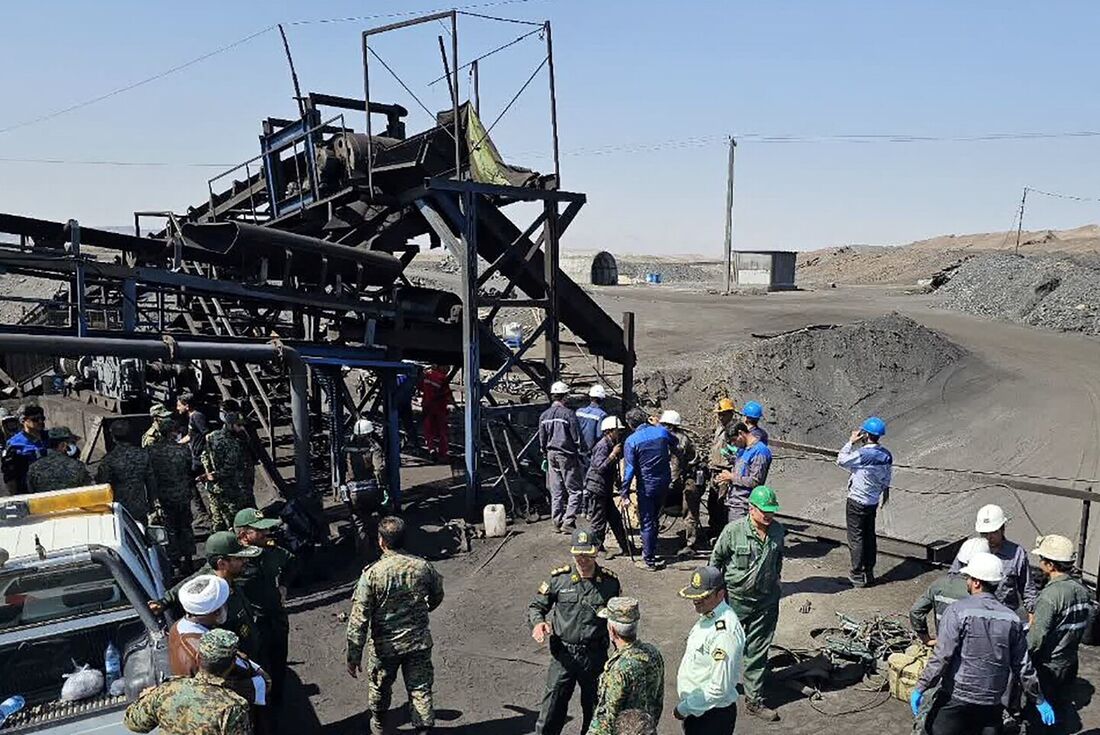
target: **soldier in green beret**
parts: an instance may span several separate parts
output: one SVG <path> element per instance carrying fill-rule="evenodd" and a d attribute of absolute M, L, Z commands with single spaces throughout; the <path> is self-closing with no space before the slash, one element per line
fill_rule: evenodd
<path fill-rule="evenodd" d="M 129 731 L 146 734 L 156 728 L 167 735 L 251 735 L 253 731 L 248 702 L 230 689 L 224 677 L 235 665 L 239 641 L 236 635 L 228 631 L 217 629 L 204 634 L 199 644 L 200 671 L 193 677 L 174 677 L 157 686 L 146 689 L 126 710 L 124 722 Z"/>
<path fill-rule="evenodd" d="M 546 688 L 536 729 L 537 735 L 558 735 L 564 726 L 569 703 L 575 688 L 580 686 L 583 717 L 582 732 L 587 729 L 595 708 L 598 677 L 607 659 L 609 640 L 607 627 L 597 616 L 597 611 L 620 593 L 620 582 L 613 573 L 597 564 L 596 556 L 600 539 L 585 529 L 575 529 L 572 535 L 571 552 L 575 561 L 552 570 L 549 577 L 542 581 L 528 609 L 528 620 L 534 640 L 540 644 L 548 642 L 552 658 L 547 677 Z"/>
<path fill-rule="evenodd" d="M 620 712 L 630 709 L 641 710 L 650 714 L 655 722 L 659 722 L 663 708 L 664 680 L 664 664 L 662 655 L 655 645 L 639 641 L 637 636 L 640 613 L 638 600 L 628 597 L 615 597 L 608 601 L 606 606 L 598 611 L 598 616 L 607 620 L 607 629 L 615 650 L 609 658 L 599 679 L 597 704 L 591 725 L 587 731 L 588 735 L 615 735 L 614 724 Z"/>

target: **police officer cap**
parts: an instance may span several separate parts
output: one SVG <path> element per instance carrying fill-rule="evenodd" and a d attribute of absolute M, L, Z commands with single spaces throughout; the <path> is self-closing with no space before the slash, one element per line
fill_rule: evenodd
<path fill-rule="evenodd" d="M 611 598 L 604 607 L 597 611 L 598 617 L 622 624 L 629 624 L 638 622 L 640 618 L 639 602 L 636 598 L 619 596 Z"/>
<path fill-rule="evenodd" d="M 214 629 L 204 634 L 200 640 L 198 649 L 201 659 L 208 662 L 213 661 L 222 661 L 236 657 L 239 646 L 239 637 L 233 632 L 223 629 Z"/>
<path fill-rule="evenodd" d="M 679 591 L 679 596 L 686 599 L 697 600 L 705 598 L 714 592 L 724 587 L 724 578 L 722 572 L 717 568 L 710 565 L 698 567 L 693 573 L 689 584 Z"/>
<path fill-rule="evenodd" d="M 598 548 L 598 544 L 595 535 L 585 529 L 578 528 L 573 531 L 571 542 L 571 553 L 577 555 L 596 555 Z"/>

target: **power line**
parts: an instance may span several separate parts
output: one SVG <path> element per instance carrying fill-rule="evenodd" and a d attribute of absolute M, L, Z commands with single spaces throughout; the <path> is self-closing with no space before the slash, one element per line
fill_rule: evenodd
<path fill-rule="evenodd" d="M 287 23 L 284 25 L 295 26 L 321 24 L 331 24 L 393 18 L 412 17 L 420 15 L 428 15 L 452 10 L 464 11 L 517 4 L 526 4 L 536 2 L 546 2 L 550 0 L 495 0 L 491 2 L 454 6 L 423 10 L 397 11 L 388 13 L 358 16 L 350 16 L 314 19 L 304 19 Z M 510 22 L 531 22 L 490 16 L 477 16 L 473 13 L 463 13 L 463 14 L 495 20 Z"/>
<path fill-rule="evenodd" d="M 1086 197 L 1046 191 L 1041 190 L 1030 187 L 1025 187 L 1026 192 L 1034 193 L 1054 198 L 1083 202 L 1100 202 L 1100 198 Z"/>
<path fill-rule="evenodd" d="M 202 168 L 217 168 L 224 169 L 236 164 L 222 163 L 152 161 L 98 160 L 78 160 L 47 158 L 24 158 L 0 157 L 0 163 L 46 164 L 53 165 L 76 165 L 99 166 L 134 167 L 179 167 Z"/>

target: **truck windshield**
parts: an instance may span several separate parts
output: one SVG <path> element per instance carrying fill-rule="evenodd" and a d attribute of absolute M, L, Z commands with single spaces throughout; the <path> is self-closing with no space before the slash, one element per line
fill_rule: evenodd
<path fill-rule="evenodd" d="M 52 565 L 48 568 L 29 568 L 18 570 L 0 570 L 0 632 L 28 626 L 34 626 L 128 606 L 128 602 L 108 568 L 100 564 L 88 561 L 64 566 Z"/>

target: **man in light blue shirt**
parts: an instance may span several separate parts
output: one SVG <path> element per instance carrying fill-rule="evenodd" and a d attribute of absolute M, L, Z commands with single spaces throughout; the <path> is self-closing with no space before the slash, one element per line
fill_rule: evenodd
<path fill-rule="evenodd" d="M 725 600 L 724 575 L 717 567 L 704 566 L 696 569 L 688 586 L 680 590 L 679 597 L 691 600 L 700 618 L 690 631 L 677 676 L 677 690 L 679 701 L 674 712 L 676 718 L 682 720 L 684 735 L 731 735 L 734 731 L 736 720 L 737 685 L 740 681 L 745 640 L 744 630 L 735 613 Z"/>
<path fill-rule="evenodd" d="M 892 454 L 878 443 L 886 431 L 886 424 L 880 417 L 869 417 L 852 435 L 837 455 L 837 464 L 851 473 L 847 486 L 847 504 L 846 511 L 847 531 L 851 560 L 849 580 L 855 587 L 865 587 L 874 583 L 874 570 L 877 554 L 876 519 L 879 503 L 885 501 L 892 477 Z"/>

